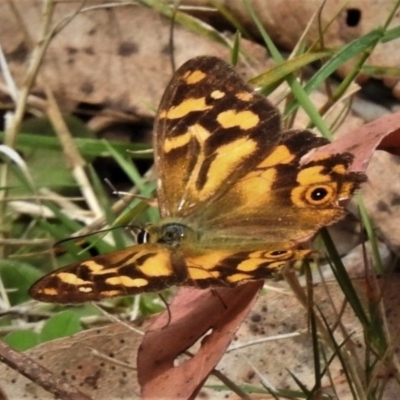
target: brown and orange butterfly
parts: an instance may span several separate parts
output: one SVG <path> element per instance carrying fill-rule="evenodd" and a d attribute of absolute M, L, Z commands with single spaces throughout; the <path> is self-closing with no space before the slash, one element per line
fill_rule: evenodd
<path fill-rule="evenodd" d="M 45 276 L 31 287 L 30 293 L 33 298 L 43 301 L 62 303 L 73 303 L 161 290 L 173 285 L 187 285 L 202 288 L 213 286 L 233 286 L 249 280 L 271 278 L 288 261 L 304 259 L 311 251 L 296 249 L 296 242 L 312 235 L 320 228 L 339 220 L 346 213 L 338 201 L 350 197 L 365 178 L 363 174 L 347 171 L 353 159 L 350 153 L 333 154 L 301 166 L 300 159 L 312 149 L 324 145 L 328 142 L 307 130 L 281 130 L 280 117 L 275 107 L 245 84 L 230 65 L 215 57 L 203 56 L 188 61 L 174 75 L 163 96 L 155 122 L 154 133 L 155 160 L 158 173 L 158 201 L 162 218 L 160 223 L 144 228 L 144 243 L 67 266 Z"/>

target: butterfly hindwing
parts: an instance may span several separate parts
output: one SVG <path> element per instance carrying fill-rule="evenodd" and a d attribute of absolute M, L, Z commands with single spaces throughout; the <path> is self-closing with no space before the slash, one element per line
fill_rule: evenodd
<path fill-rule="evenodd" d="M 279 243 L 297 242 L 315 233 L 320 227 L 330 225 L 344 216 L 346 211 L 340 203 L 341 199 L 348 199 L 364 179 L 364 174 L 347 171 L 353 158 L 349 153 L 336 154 L 301 165 L 301 158 L 310 150 L 326 144 L 326 140 L 307 130 L 283 131 L 280 145 L 252 170 L 228 187 L 225 196 L 213 200 L 212 205 L 205 207 L 199 215 L 192 215 L 193 219 L 200 218 L 211 242 L 219 237 L 242 237 L 242 243 L 251 242 L 258 238 L 262 242 L 279 247 Z M 225 198 L 231 199 L 228 203 Z"/>

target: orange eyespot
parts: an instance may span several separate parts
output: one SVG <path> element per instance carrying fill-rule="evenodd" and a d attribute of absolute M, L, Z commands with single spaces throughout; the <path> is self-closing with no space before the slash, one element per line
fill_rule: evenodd
<path fill-rule="evenodd" d="M 291 257 L 292 252 L 288 250 L 276 250 L 274 251 L 266 252 L 265 255 L 267 258 L 280 260 L 281 259 L 287 259 Z"/>
<path fill-rule="evenodd" d="M 318 185 L 307 189 L 304 195 L 304 199 L 310 204 L 315 205 L 322 205 L 326 203 L 331 202 L 333 197 L 335 196 L 335 192 L 334 188 L 329 185 Z"/>
<path fill-rule="evenodd" d="M 298 207 L 323 206 L 334 201 L 337 195 L 337 185 L 334 181 L 328 184 L 320 183 L 314 185 L 306 186 L 299 186 L 293 189 L 291 193 L 291 199 L 294 205 Z"/>

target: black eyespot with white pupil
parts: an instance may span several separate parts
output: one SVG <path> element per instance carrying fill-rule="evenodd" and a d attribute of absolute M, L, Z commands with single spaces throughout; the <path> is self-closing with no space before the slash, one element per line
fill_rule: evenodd
<path fill-rule="evenodd" d="M 314 201 L 318 202 L 322 200 L 326 197 L 328 193 L 327 189 L 323 187 L 321 187 L 314 189 L 311 193 L 311 197 Z"/>
<path fill-rule="evenodd" d="M 305 199 L 309 204 L 316 205 L 323 205 L 333 201 L 335 194 L 335 188 L 329 185 L 319 185 L 308 189 L 305 195 Z"/>

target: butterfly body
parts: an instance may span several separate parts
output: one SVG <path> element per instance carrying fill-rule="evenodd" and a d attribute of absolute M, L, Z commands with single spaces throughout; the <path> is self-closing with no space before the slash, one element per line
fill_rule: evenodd
<path fill-rule="evenodd" d="M 157 191 L 161 218 L 160 222 L 146 228 L 145 242 L 134 246 L 62 268 L 44 277 L 33 286 L 30 292 L 33 297 L 44 301 L 73 303 L 115 296 L 161 290 L 172 285 L 189 285 L 203 288 L 213 286 L 233 286 L 252 279 L 265 279 L 273 277 L 286 262 L 306 258 L 312 251 L 297 249 L 298 242 L 309 238 L 321 227 L 331 224 L 345 215 L 341 200 L 349 198 L 365 178 L 363 174 L 348 171 L 353 159 L 349 153 L 326 155 L 303 165 L 301 158 L 311 150 L 325 145 L 327 141 L 306 130 L 293 130 L 281 131 L 279 113 L 264 97 L 253 92 L 229 65 L 217 58 L 204 56 L 190 60 L 175 73 L 161 101 L 154 128 L 154 145 L 158 179 Z"/>

